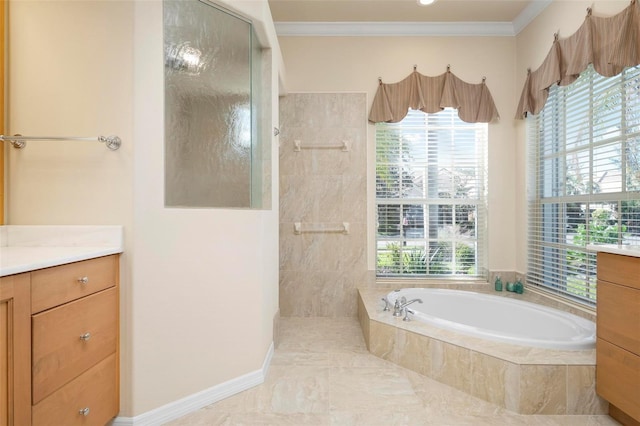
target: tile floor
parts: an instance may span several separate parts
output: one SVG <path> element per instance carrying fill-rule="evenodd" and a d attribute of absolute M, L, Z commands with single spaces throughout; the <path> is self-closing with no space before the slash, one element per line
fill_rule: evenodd
<path fill-rule="evenodd" d="M 280 343 L 275 351 L 265 382 L 261 385 L 216 403 L 169 423 L 172 426 L 212 425 L 293 425 L 361 426 L 418 425 L 456 426 L 461 425 L 487 426 L 506 425 L 547 425 L 594 426 L 619 424 L 607 416 L 577 416 L 519 415 L 466 394 L 448 386 L 368 354 L 357 319 L 347 318 L 282 318 L 280 326 Z"/>

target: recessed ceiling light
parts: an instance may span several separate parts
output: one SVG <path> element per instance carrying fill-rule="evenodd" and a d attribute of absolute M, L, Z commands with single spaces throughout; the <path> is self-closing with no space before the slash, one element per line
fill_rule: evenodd
<path fill-rule="evenodd" d="M 417 3 L 420 5 L 424 6 L 433 4 L 436 0 L 417 0 Z"/>

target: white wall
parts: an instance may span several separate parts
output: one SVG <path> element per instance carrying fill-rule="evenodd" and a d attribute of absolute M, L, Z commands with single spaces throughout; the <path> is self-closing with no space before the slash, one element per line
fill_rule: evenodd
<path fill-rule="evenodd" d="M 515 244 L 515 218 L 513 214 L 513 201 L 516 197 L 515 174 L 515 125 L 513 117 L 517 102 L 514 71 L 515 57 L 515 39 L 511 37 L 290 37 L 279 38 L 287 74 L 287 89 L 291 92 L 366 92 L 368 96 L 368 111 L 378 85 L 378 76 L 386 83 L 396 82 L 409 75 L 415 63 L 422 74 L 434 76 L 443 73 L 450 63 L 452 72 L 465 81 L 479 83 L 483 76 L 487 76 L 487 83 L 502 118 L 498 123 L 489 124 L 489 270 L 514 270 L 516 261 Z M 375 217 L 374 210 L 375 189 L 374 168 L 374 125 L 368 124 L 368 172 L 369 192 L 368 221 L 369 225 L 368 260 L 369 270 L 375 269 L 374 230 Z"/>
<path fill-rule="evenodd" d="M 552 45 L 554 33 L 558 32 L 561 39 L 571 36 L 584 22 L 588 7 L 592 7 L 594 16 L 608 17 L 617 14 L 629 5 L 628 1 L 607 0 L 603 1 L 556 0 L 549 6 L 516 37 L 516 90 L 514 94 L 519 98 L 526 76 L 526 68 L 536 69 L 541 65 Z M 518 189 L 515 208 L 517 221 L 516 226 L 517 248 L 518 253 L 516 267 L 518 271 L 527 271 L 527 222 L 526 189 L 526 141 L 525 124 L 524 120 L 517 120 L 516 158 L 516 180 Z M 509 117 L 515 114 L 514 108 Z"/>
<path fill-rule="evenodd" d="M 261 368 L 272 340 L 272 325 L 278 302 L 278 244 L 277 139 L 272 149 L 272 209 L 267 211 L 196 209 L 165 209 L 163 203 L 163 50 L 161 1 L 11 1 L 10 2 L 9 132 L 36 135 L 92 135 L 115 133 L 123 139 L 123 147 L 115 153 L 95 144 L 31 142 L 24 152 L 9 152 L 8 199 L 8 224 L 121 224 L 125 226 L 125 253 L 122 258 L 121 297 L 121 417 L 132 417 Z M 262 43 L 268 43 L 274 52 L 272 122 L 277 123 L 277 81 L 280 56 L 266 1 L 242 2 L 242 14 L 266 22 L 260 28 Z"/>

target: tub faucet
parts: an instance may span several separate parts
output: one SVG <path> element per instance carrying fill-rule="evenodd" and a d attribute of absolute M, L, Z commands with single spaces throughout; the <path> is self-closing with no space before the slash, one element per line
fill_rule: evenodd
<path fill-rule="evenodd" d="M 424 302 L 422 300 L 417 298 L 418 299 L 413 299 L 409 301 L 401 301 L 397 299 L 396 300 L 394 305 L 394 309 L 393 316 L 397 317 L 402 316 L 405 307 L 415 302 L 422 303 Z"/>

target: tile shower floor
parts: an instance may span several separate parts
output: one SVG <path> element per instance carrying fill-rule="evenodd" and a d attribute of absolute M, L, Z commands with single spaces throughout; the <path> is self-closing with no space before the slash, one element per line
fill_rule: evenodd
<path fill-rule="evenodd" d="M 280 324 L 280 343 L 275 352 L 266 379 L 263 384 L 206 407 L 168 424 L 172 426 L 211 425 L 328 425 L 343 426 L 435 425 L 444 426 L 467 425 L 573 425 L 578 426 L 619 424 L 607 416 L 519 415 L 511 412 L 369 354 L 366 348 L 357 319 L 303 318 L 282 318 Z"/>

